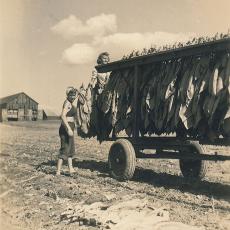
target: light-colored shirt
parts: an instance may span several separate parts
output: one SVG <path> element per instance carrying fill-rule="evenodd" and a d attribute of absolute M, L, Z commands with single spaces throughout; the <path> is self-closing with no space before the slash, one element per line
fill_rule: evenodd
<path fill-rule="evenodd" d="M 105 85 L 107 82 L 109 78 L 110 72 L 102 73 L 98 73 L 96 69 L 94 68 L 92 72 L 91 83 L 92 87 L 94 88 L 97 82 L 100 84 Z"/>

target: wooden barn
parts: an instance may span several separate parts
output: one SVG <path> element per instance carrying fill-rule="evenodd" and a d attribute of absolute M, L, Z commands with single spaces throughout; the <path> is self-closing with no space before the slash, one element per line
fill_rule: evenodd
<path fill-rule="evenodd" d="M 17 121 L 22 120 L 37 120 L 38 108 L 38 103 L 33 99 L 23 92 L 19 93 L 2 98 L 0 98 L 0 121 L 8 121 L 13 120 Z"/>

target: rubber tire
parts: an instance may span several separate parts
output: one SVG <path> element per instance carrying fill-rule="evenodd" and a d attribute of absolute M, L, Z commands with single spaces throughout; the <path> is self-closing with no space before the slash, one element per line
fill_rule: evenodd
<path fill-rule="evenodd" d="M 115 142 L 112 145 L 109 152 L 108 161 L 109 168 L 111 176 L 116 179 L 120 181 L 123 181 L 128 180 L 132 178 L 134 174 L 136 163 L 136 156 L 134 148 L 130 141 L 129 141 L 125 139 L 120 139 Z"/>
<path fill-rule="evenodd" d="M 179 162 L 181 172 L 184 178 L 194 180 L 200 180 L 205 177 L 205 176 L 207 169 L 207 162 L 203 160 L 190 160 L 180 159 Z M 193 151 L 195 155 L 196 154 L 204 154 L 205 152 L 205 150 L 203 146 L 198 143 L 193 142 L 193 143 L 190 144 L 190 151 Z"/>

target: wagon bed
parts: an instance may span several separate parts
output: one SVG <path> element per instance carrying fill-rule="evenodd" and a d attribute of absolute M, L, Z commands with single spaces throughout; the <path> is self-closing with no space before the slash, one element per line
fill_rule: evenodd
<path fill-rule="evenodd" d="M 230 146 L 230 138 L 218 138 L 214 140 L 202 139 L 195 139 L 190 137 L 162 136 L 140 136 L 140 107 L 139 86 L 141 75 L 140 68 L 148 64 L 156 62 L 192 56 L 194 57 L 208 53 L 212 53 L 230 52 L 230 38 L 226 38 L 220 40 L 207 43 L 194 45 L 161 52 L 153 54 L 131 58 L 131 59 L 117 61 L 104 65 L 96 66 L 97 72 L 106 72 L 119 70 L 129 68 L 134 68 L 134 103 L 133 128 L 134 126 L 132 137 L 123 137 L 107 138 L 108 141 L 115 141 L 112 145 L 109 153 L 109 157 L 108 161 L 112 176 L 119 180 L 131 179 L 135 170 L 136 158 L 156 158 L 179 159 L 180 167 L 183 177 L 200 179 L 204 177 L 206 169 L 205 160 L 214 161 L 221 161 L 230 160 L 230 156 L 220 155 L 216 152 L 206 155 L 204 145 Z M 147 149 L 155 150 L 155 153 L 147 154 L 143 152 Z"/>

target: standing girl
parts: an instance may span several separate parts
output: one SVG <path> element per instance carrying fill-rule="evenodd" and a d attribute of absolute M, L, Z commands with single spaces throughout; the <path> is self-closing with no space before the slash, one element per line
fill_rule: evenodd
<path fill-rule="evenodd" d="M 57 165 L 57 170 L 56 175 L 60 175 L 63 162 L 63 160 L 67 160 L 68 164 L 69 170 L 70 175 L 75 172 L 75 171 L 72 164 L 72 159 L 76 157 L 75 152 L 74 136 L 75 122 L 76 108 L 73 104 L 76 99 L 77 101 L 78 94 L 78 90 L 73 87 L 68 87 L 66 91 L 66 94 L 67 98 L 64 102 L 61 115 L 61 119 L 62 121 L 59 130 L 59 134 L 61 142 L 61 145 L 59 157 Z"/>

